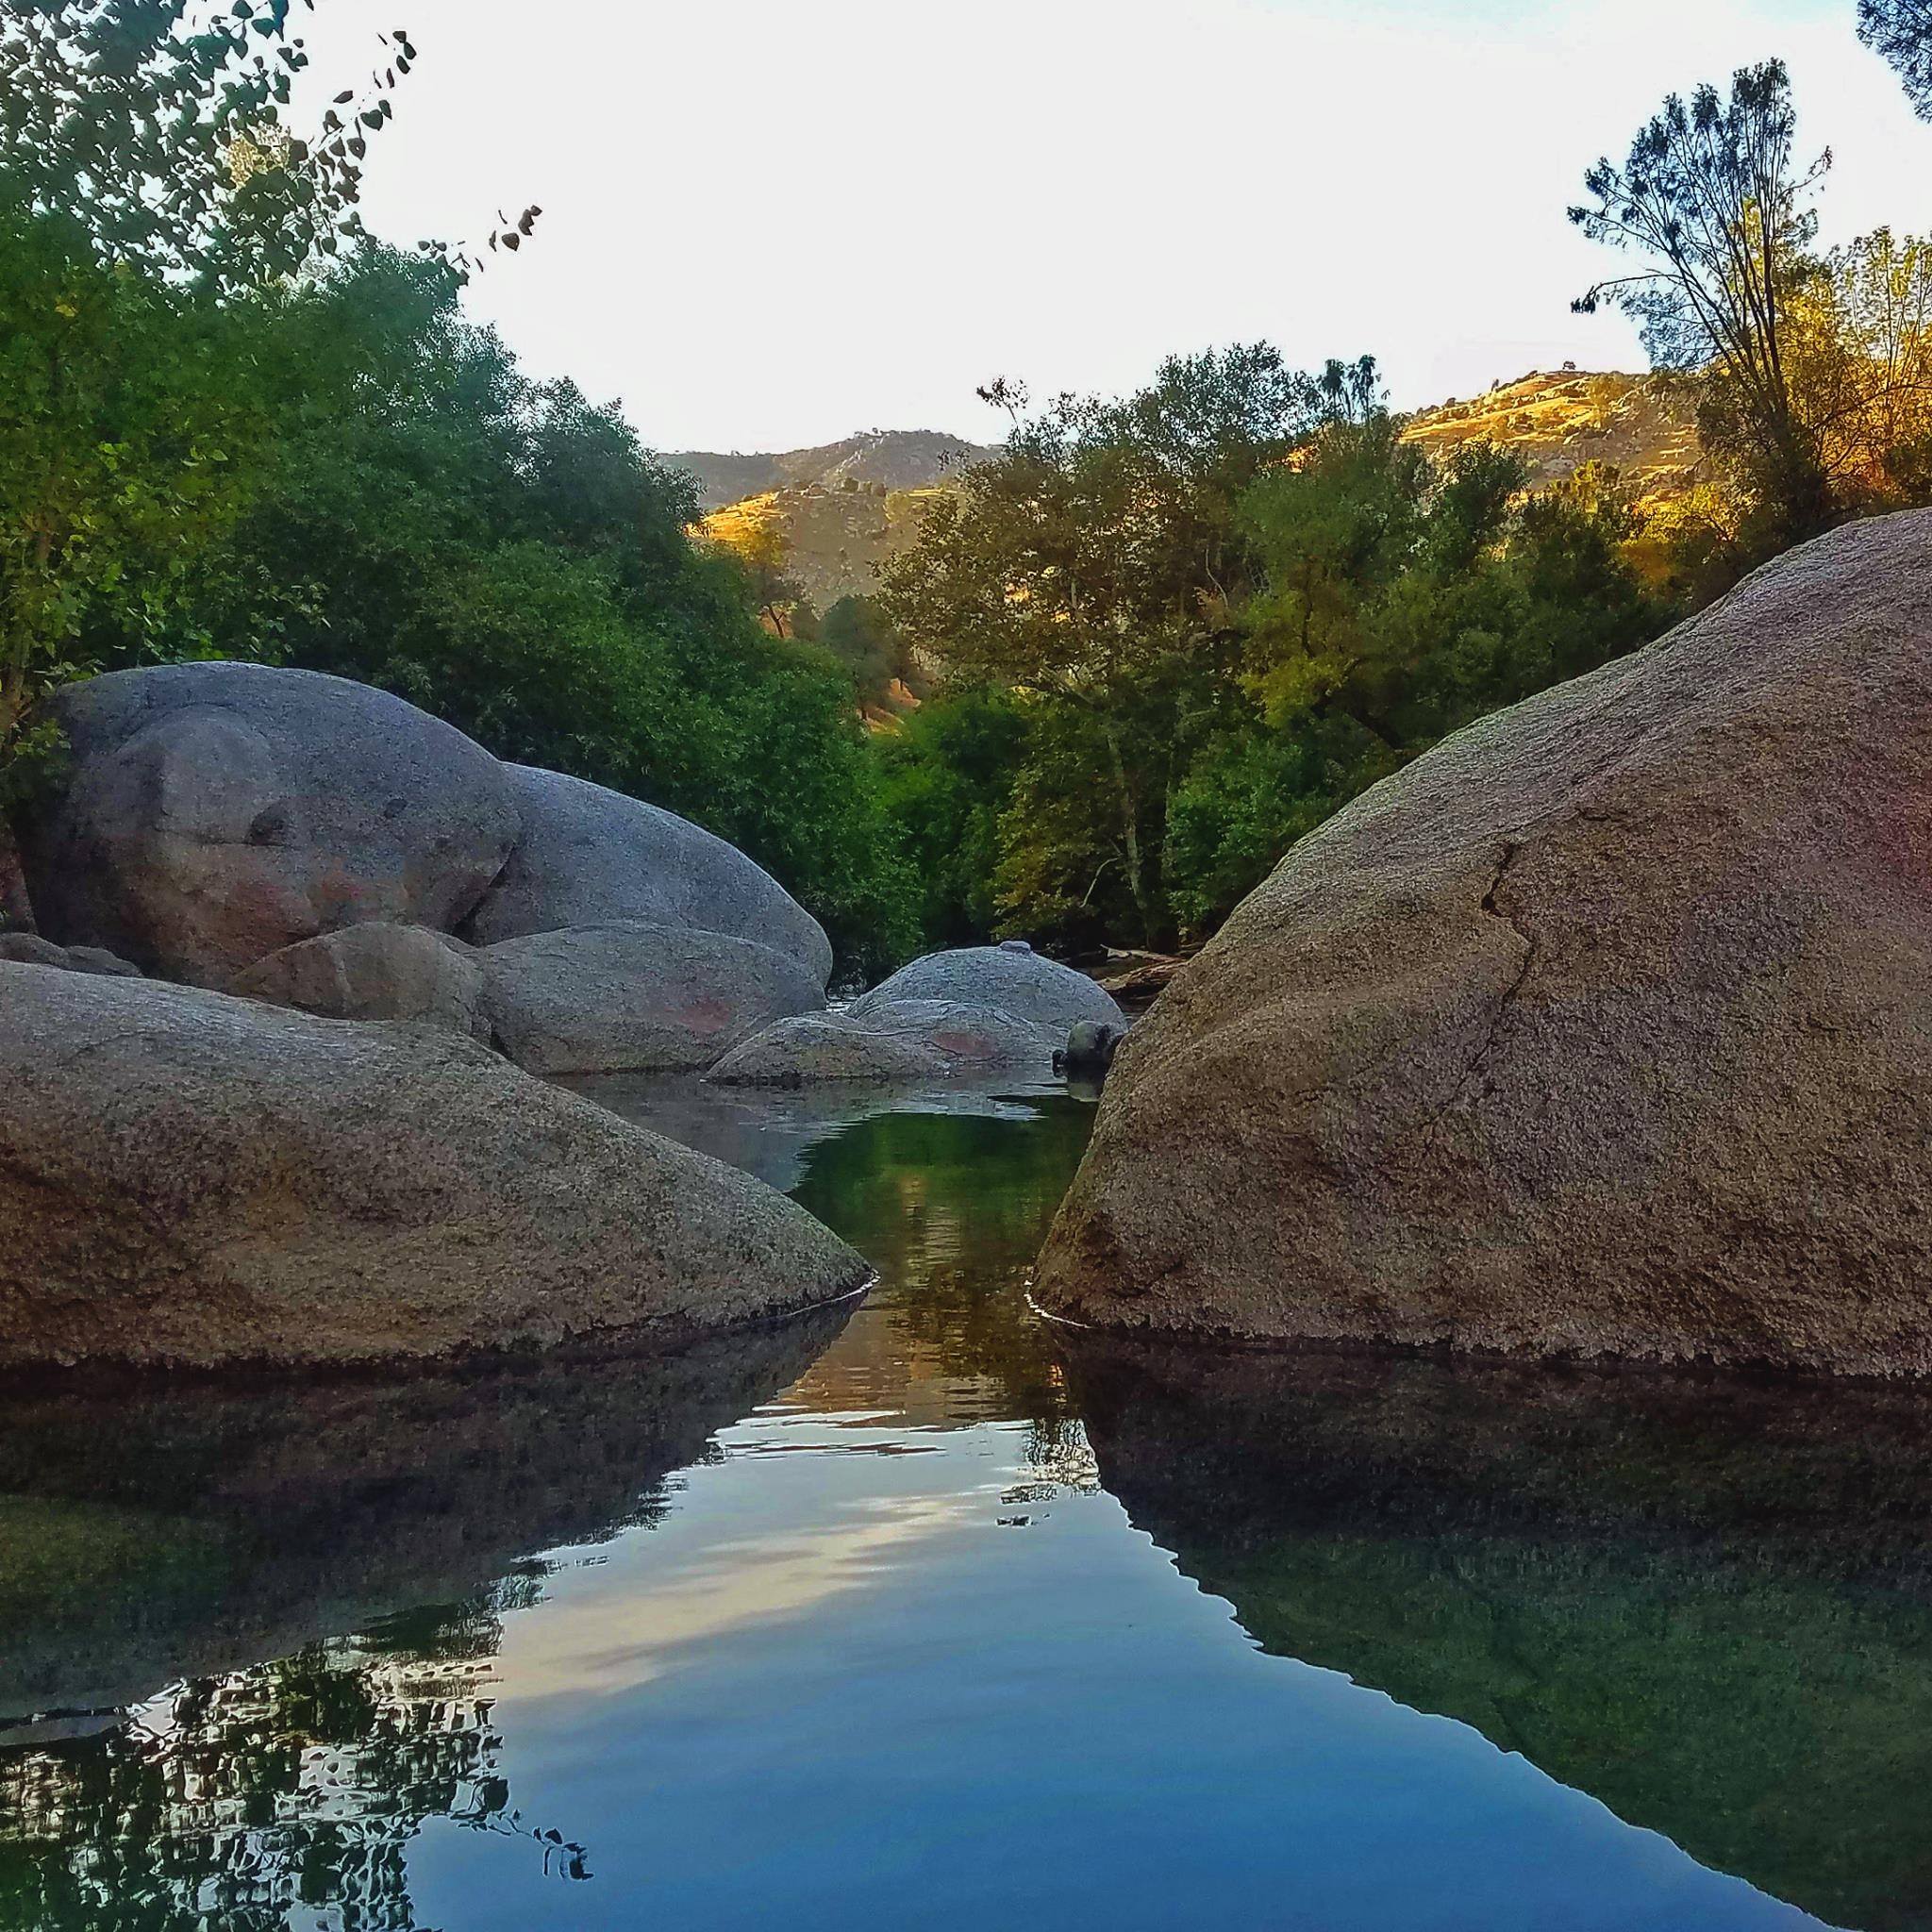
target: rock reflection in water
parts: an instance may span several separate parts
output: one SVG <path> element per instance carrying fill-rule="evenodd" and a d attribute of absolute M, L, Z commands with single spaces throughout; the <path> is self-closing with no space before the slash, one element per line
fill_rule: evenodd
<path fill-rule="evenodd" d="M 1070 1335 L 1062 1344 L 1104 1484 L 1203 1589 L 1226 1599 L 1262 1649 L 1336 1669 L 1416 1708 L 1455 1717 L 1716 1867 L 1840 1924 L 1877 1929 L 1932 1925 L 1932 1420 L 1920 1391 L 1770 1386 L 1363 1358 L 1172 1352 Z"/>
<path fill-rule="evenodd" d="M 545 1570 L 528 1553 L 604 1540 L 661 1511 L 666 1475 L 707 1457 L 712 1435 L 791 1382 L 849 1317 L 850 1307 L 716 1339 L 673 1356 L 508 1363 L 389 1381 L 48 1397 L 16 1391 L 0 1414 L 0 1924 L 244 1928 L 283 1924 L 295 1904 L 364 1929 L 412 1925 L 403 1850 L 429 1816 L 530 1838 L 531 1855 L 565 1878 L 581 1873 L 584 1854 L 557 1821 L 522 1819 L 499 1769 L 491 1685 L 502 1614 L 537 1597 Z"/>

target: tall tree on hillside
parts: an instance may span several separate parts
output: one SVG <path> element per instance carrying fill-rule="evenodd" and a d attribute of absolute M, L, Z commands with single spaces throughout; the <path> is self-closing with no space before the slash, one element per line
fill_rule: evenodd
<path fill-rule="evenodd" d="M 1603 158 L 1585 176 L 1591 204 L 1571 208 L 1570 217 L 1591 238 L 1646 258 L 1639 272 L 1593 286 L 1574 306 L 1587 314 L 1612 300 L 1638 322 L 1655 366 L 1709 373 L 1709 427 L 1740 458 L 1778 538 L 1790 541 L 1823 527 L 1833 512 L 1831 492 L 1815 432 L 1794 397 L 1789 339 L 1793 305 L 1817 268 L 1808 252 L 1817 229 L 1813 197 L 1830 165 L 1829 152 L 1802 167 L 1795 159 L 1795 116 L 1786 67 L 1774 60 L 1737 72 L 1727 99 L 1705 85 L 1688 102 L 1673 94 L 1635 139 L 1622 169 Z"/>
<path fill-rule="evenodd" d="M 1888 60 L 1898 74 L 1907 96 L 1921 119 L 1932 120 L 1932 0 L 1858 0 L 1858 38 Z"/>
<path fill-rule="evenodd" d="M 940 661 L 956 683 L 1002 687 L 1046 709 L 1035 746 L 1042 761 L 1022 788 L 1040 828 L 1054 828 L 1055 850 L 1029 855 L 1025 898 L 1036 907 L 1061 896 L 1070 909 L 1091 905 L 1100 880 L 1111 874 L 1124 887 L 1124 913 L 1142 940 L 1158 940 L 1173 927 L 1161 875 L 1167 801 L 1190 732 L 1227 688 L 1226 673 L 1241 648 L 1233 610 L 1249 590 L 1253 564 L 1236 507 L 1256 475 L 1283 458 L 1352 380 L 1341 364 L 1324 381 L 1289 371 L 1272 347 L 1254 345 L 1169 360 L 1149 388 L 1122 401 L 1063 397 L 1038 418 L 1019 424 L 1000 455 L 974 469 L 930 511 L 918 546 L 890 568 L 886 608 L 911 642 Z M 1373 364 L 1360 364 L 1354 379 L 1373 385 Z"/>

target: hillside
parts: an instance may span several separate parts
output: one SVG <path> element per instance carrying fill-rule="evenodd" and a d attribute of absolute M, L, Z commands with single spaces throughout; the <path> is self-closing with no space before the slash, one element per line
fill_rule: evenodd
<path fill-rule="evenodd" d="M 788 573 L 821 612 L 841 597 L 874 591 L 881 565 L 915 541 L 923 511 L 963 468 L 991 452 L 935 431 L 869 432 L 818 448 L 770 455 L 682 454 L 666 459 L 693 473 L 705 488 L 706 533 L 732 547 L 752 548 L 755 533 L 775 530 Z M 1696 481 L 1702 458 L 1690 394 L 1680 379 L 1664 375 L 1569 370 L 1532 373 L 1474 399 L 1454 399 L 1414 414 L 1406 435 L 1439 458 L 1462 444 L 1485 440 L 1518 452 L 1530 463 L 1534 485 L 1545 487 L 1567 480 L 1588 463 L 1616 470 L 1621 491 L 1634 504 L 1654 508 L 1681 494 Z"/>
<path fill-rule="evenodd" d="M 1684 380 L 1667 375 L 1565 371 L 1535 372 L 1474 399 L 1451 401 L 1415 413 L 1406 436 L 1440 458 L 1462 443 L 1486 441 L 1515 450 L 1531 464 L 1533 484 L 1544 487 L 1565 481 L 1587 463 L 1601 463 L 1617 471 L 1621 489 L 1634 504 L 1667 502 L 1697 481 L 1703 456 L 1694 421 L 1694 399 Z"/>
<path fill-rule="evenodd" d="M 825 445 L 775 454 L 685 452 L 667 455 L 662 460 L 693 475 L 699 483 L 701 507 L 708 511 L 768 493 L 816 487 L 837 492 L 852 488 L 888 492 L 920 490 L 940 483 L 948 473 L 989 453 L 984 447 L 941 432 L 926 430 L 896 431 L 871 430 Z"/>

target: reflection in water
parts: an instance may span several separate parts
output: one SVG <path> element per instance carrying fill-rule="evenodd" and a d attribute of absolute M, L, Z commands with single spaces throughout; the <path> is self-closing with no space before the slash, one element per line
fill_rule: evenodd
<path fill-rule="evenodd" d="M 504 1614 L 538 1601 L 547 1567 L 528 1552 L 603 1540 L 662 1513 L 667 1475 L 710 1454 L 710 1434 L 780 1389 L 835 1336 L 849 1309 L 827 1309 L 790 1324 L 741 1331 L 670 1356 L 510 1362 L 453 1373 L 226 1392 L 195 1387 L 142 1395 L 16 1396 L 0 1409 L 0 1469 L 25 1487 L 0 1495 L 0 1718 L 17 1721 L 0 1735 L 0 1924 L 140 1927 L 282 1925 L 292 1907 L 339 1908 L 344 1926 L 410 1926 L 402 1849 L 427 1816 L 531 1839 L 532 1856 L 563 1875 L 581 1874 L 583 1851 L 551 1823 L 527 1826 L 508 1797 L 490 1690 Z"/>
<path fill-rule="evenodd" d="M 1454 1716 L 1698 1857 L 1837 1923 L 1879 1928 L 1932 1925 L 1932 1424 L 1922 1392 L 1535 1372 L 1421 1360 L 1173 1352 L 1074 1336 L 1062 1340 L 1104 1484 L 1203 1588 L 1224 1598 L 1265 1650 L 1334 1668 L 1418 1709 Z"/>
<path fill-rule="evenodd" d="M 0 1405 L 0 1927 L 337 1932 L 587 1932 L 655 1924 L 764 1932 L 781 1907 L 791 1932 L 1050 1924 L 1064 1932 L 1294 1924 L 1341 1932 L 1761 1932 L 1810 1923 L 1780 1899 L 1871 1929 L 1931 1924 L 1932 1449 L 1910 1397 L 1324 1358 L 1159 1356 L 1041 1328 L 1023 1298 L 1032 1257 L 1081 1152 L 1091 1110 L 1063 1091 L 770 1095 L 601 1082 L 597 1098 L 789 1187 L 881 1268 L 869 1302 L 663 1358 L 515 1363 L 467 1372 L 226 1393 L 16 1394 Z"/>

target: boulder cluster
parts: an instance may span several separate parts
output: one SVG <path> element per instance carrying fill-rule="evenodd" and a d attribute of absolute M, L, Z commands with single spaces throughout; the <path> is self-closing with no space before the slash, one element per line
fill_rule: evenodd
<path fill-rule="evenodd" d="M 760 1084 L 1049 1072 L 1072 1024 L 1118 1022 L 1118 1008 L 1091 981 L 1020 946 L 934 956 L 839 1013 L 826 1007 L 833 951 L 818 924 L 744 854 L 671 812 L 563 774 L 501 762 L 458 731 L 391 694 L 328 675 L 237 662 L 118 672 L 72 688 L 57 703 L 69 751 L 59 783 L 0 842 L 0 1367 L 110 1359 L 151 1366 L 342 1362 L 537 1346 L 622 1332 L 661 1338 L 836 1300 L 868 1278 L 863 1260 L 778 1193 L 529 1074 L 690 1074 Z"/>
<path fill-rule="evenodd" d="M 413 1022 L 474 1039 L 542 1075 L 695 1072 L 741 1082 L 941 1077 L 980 1069 L 1047 1071 L 1075 1023 L 1119 1024 L 1119 1008 L 1087 978 L 1018 946 L 966 949 L 920 961 L 841 1013 L 826 1009 L 833 952 L 823 929 L 768 874 L 725 841 L 668 811 L 573 776 L 501 762 L 458 731 L 388 692 L 320 674 L 223 661 L 118 672 L 73 688 L 58 703 L 71 763 L 54 796 L 18 826 L 20 874 L 39 932 L 0 936 L 0 958 L 146 975 L 336 1019 Z"/>

